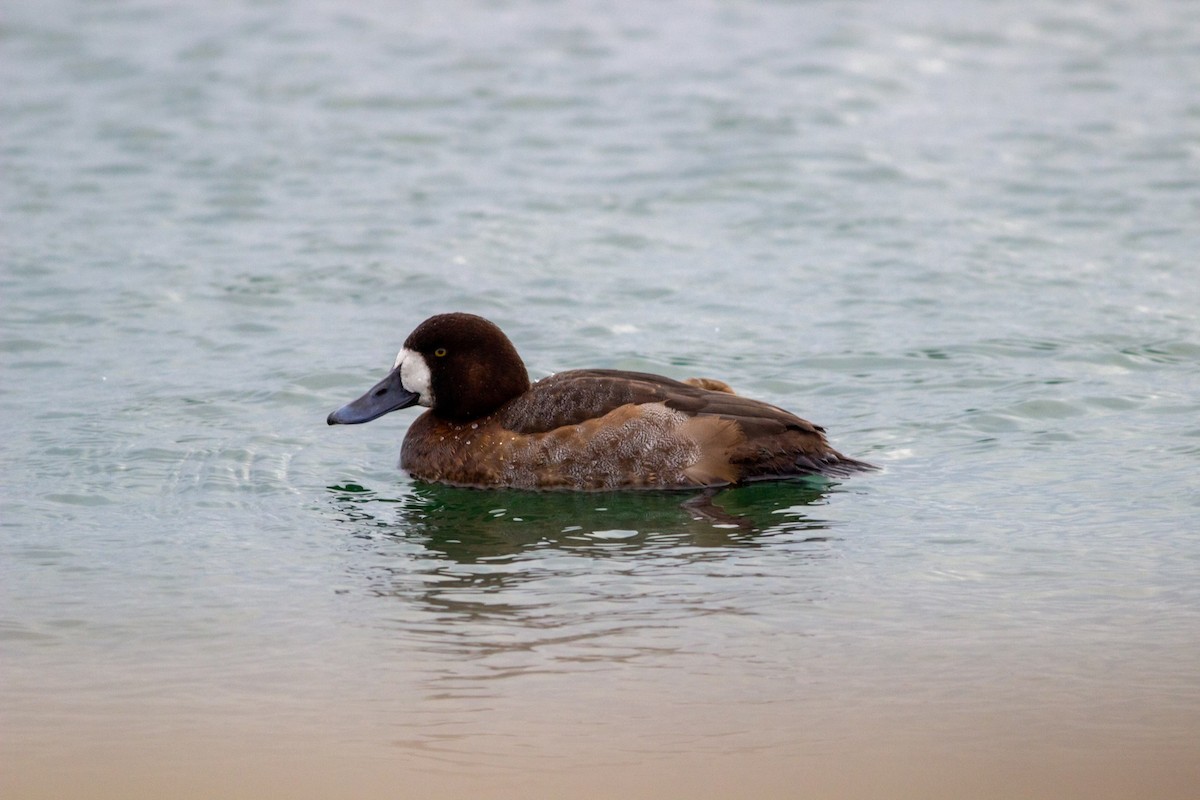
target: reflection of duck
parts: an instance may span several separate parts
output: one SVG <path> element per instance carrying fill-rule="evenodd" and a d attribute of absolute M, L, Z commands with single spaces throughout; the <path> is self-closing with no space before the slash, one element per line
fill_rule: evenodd
<path fill-rule="evenodd" d="M 805 531 L 810 539 L 825 539 L 825 522 L 807 517 L 803 509 L 825 496 L 823 485 L 808 481 L 788 481 L 725 489 L 715 500 L 710 493 L 700 493 L 681 504 L 677 492 L 543 493 L 511 490 L 481 491 L 435 484 L 411 485 L 400 497 L 385 497 L 356 485 L 329 487 L 347 520 L 364 523 L 372 534 L 395 531 L 410 542 L 419 542 L 425 549 L 442 553 L 457 563 L 473 563 L 491 558 L 514 555 L 534 546 L 579 551 L 600 555 L 666 545 L 710 548 L 754 546 L 779 533 Z"/>
<path fill-rule="evenodd" d="M 705 378 L 682 382 L 651 374 L 611 370 L 578 370 L 555 374 L 532 385 L 516 349 L 498 327 L 479 316 L 459 313 L 433 316 L 409 335 L 390 374 L 363 396 L 328 415 L 329 424 L 358 424 L 418 403 L 429 408 L 410 428 L 402 449 L 401 466 L 422 480 L 468 486 L 592 490 L 713 486 L 814 474 L 843 476 L 872 466 L 840 454 L 827 443 L 823 429 L 782 409 L 732 393 L 724 383 Z"/>
<path fill-rule="evenodd" d="M 428 665 L 431 694 L 477 698 L 488 689 L 481 679 L 565 669 L 573 672 L 645 656 L 655 659 L 691 645 L 677 637 L 699 615 L 753 615 L 755 604 L 735 599 L 743 592 L 776 594 L 788 609 L 801 597 L 819 598 L 824 592 L 825 569 L 804 569 L 835 558 L 841 545 L 824 522 L 808 515 L 825 511 L 820 485 L 805 480 L 762 483 L 722 490 L 712 500 L 746 523 L 737 527 L 700 520 L 680 505 L 681 493 L 656 491 L 587 493 L 480 490 L 400 481 L 375 490 L 355 485 L 329 487 L 329 499 L 347 534 L 342 565 L 353 588 L 340 590 L 392 602 L 369 618 L 393 631 L 406 657 Z"/>

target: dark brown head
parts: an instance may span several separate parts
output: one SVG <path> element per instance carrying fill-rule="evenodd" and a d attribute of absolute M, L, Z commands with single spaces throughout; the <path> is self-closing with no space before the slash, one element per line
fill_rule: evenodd
<path fill-rule="evenodd" d="M 530 388 L 526 369 L 516 350 L 505 334 L 496 325 L 481 317 L 464 313 L 451 313 L 431 317 L 416 328 L 405 341 L 388 376 L 360 398 L 330 414 L 328 424 L 355 424 L 369 421 L 392 411 L 418 404 L 430 407 L 435 415 L 454 422 L 465 422 L 484 416 Z"/>

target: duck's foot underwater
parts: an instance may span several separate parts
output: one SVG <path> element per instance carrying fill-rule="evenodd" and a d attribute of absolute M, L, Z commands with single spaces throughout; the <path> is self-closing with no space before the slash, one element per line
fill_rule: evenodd
<path fill-rule="evenodd" d="M 730 514 L 724 509 L 713 502 L 713 498 L 726 487 L 709 487 L 682 502 L 679 506 L 695 520 L 705 521 L 715 525 L 730 526 L 749 532 L 755 528 L 754 524 L 748 517 Z"/>

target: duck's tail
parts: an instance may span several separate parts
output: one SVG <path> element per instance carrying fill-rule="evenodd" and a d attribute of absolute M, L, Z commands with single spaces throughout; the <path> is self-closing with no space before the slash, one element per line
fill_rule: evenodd
<path fill-rule="evenodd" d="M 847 477 L 857 472 L 876 471 L 879 467 L 870 463 L 846 456 L 834 450 L 830 449 L 819 455 L 802 454 L 796 460 L 796 468 L 803 473 L 816 473 L 830 477 Z"/>

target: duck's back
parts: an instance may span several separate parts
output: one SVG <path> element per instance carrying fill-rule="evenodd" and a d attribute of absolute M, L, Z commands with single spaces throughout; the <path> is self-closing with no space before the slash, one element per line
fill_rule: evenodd
<path fill-rule="evenodd" d="M 685 488 L 818 473 L 836 476 L 871 467 L 832 450 L 820 427 L 775 406 L 724 391 L 684 382 L 650 374 L 613 370 L 579 370 L 559 373 L 543 379 L 487 417 L 465 425 L 448 423 L 428 412 L 415 422 L 405 442 L 402 466 L 420 478 L 464 484 L 540 488 L 602 489 L 629 488 Z"/>

